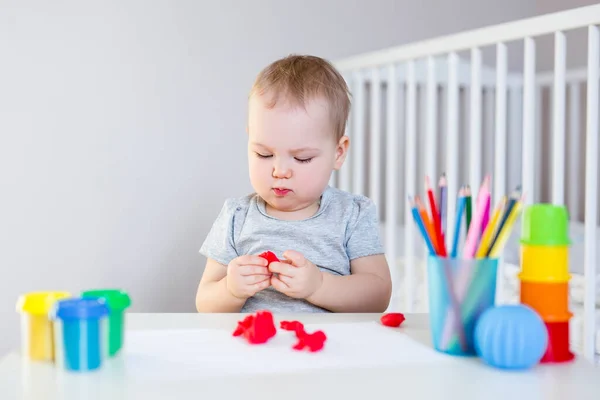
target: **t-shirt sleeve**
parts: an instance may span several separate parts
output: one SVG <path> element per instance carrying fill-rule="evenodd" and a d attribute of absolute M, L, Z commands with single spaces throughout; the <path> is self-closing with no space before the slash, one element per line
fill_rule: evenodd
<path fill-rule="evenodd" d="M 383 254 L 384 251 L 380 236 L 379 223 L 375 205 L 371 199 L 363 196 L 356 199 L 349 223 L 347 241 L 347 253 L 350 260 L 371 255 Z"/>
<path fill-rule="evenodd" d="M 238 256 L 235 246 L 234 234 L 235 216 L 237 205 L 234 199 L 227 199 L 212 226 L 199 251 L 204 256 L 212 259 L 224 265 L 228 265 L 230 261 Z"/>

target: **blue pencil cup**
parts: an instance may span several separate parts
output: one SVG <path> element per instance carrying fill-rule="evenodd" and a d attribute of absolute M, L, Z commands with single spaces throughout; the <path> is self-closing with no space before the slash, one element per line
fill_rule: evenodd
<path fill-rule="evenodd" d="M 474 341 L 475 326 L 482 313 L 495 305 L 496 279 L 498 260 L 485 258 L 479 259 L 446 258 L 434 256 L 429 256 L 427 265 L 428 277 L 428 291 L 430 324 L 433 346 L 437 351 L 454 355 L 467 356 L 476 356 Z"/>
<path fill-rule="evenodd" d="M 54 321 L 54 337 L 56 356 L 56 363 L 58 367 L 70 371 L 90 371 L 98 369 L 108 357 L 107 341 L 108 329 L 108 318 L 109 310 L 103 299 L 72 298 L 57 302 L 54 308 L 52 317 Z"/>

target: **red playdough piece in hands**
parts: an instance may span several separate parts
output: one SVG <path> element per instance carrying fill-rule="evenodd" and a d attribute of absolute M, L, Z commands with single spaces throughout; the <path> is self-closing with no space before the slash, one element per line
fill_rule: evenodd
<path fill-rule="evenodd" d="M 243 336 L 251 344 L 261 344 L 265 343 L 277 333 L 272 314 L 268 311 L 258 311 L 256 314 L 247 316 L 244 320 L 238 322 L 237 329 L 233 332 L 233 336 Z"/>
<path fill-rule="evenodd" d="M 387 313 L 382 316 L 380 320 L 383 325 L 391 327 L 398 327 L 402 324 L 405 319 L 404 315 L 401 313 Z"/>
<path fill-rule="evenodd" d="M 280 261 L 276 255 L 273 252 L 269 251 L 265 251 L 258 256 L 261 257 L 267 260 L 269 264 L 272 262 L 278 262 Z"/>

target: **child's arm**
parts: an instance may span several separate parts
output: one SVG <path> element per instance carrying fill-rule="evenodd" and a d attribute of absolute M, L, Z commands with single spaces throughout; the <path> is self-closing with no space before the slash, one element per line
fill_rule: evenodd
<path fill-rule="evenodd" d="M 306 300 L 318 306 L 334 312 L 384 312 L 388 307 L 391 296 L 391 278 L 387 262 L 384 254 L 358 258 L 351 261 L 351 275 L 345 276 L 338 276 L 322 271 L 322 282 L 319 288 L 310 296 Z"/>
<path fill-rule="evenodd" d="M 208 258 L 203 275 L 199 284 L 196 296 L 196 307 L 198 312 L 239 312 L 244 304 L 245 300 L 233 296 L 227 287 L 227 266 L 221 264 L 216 261 Z"/>

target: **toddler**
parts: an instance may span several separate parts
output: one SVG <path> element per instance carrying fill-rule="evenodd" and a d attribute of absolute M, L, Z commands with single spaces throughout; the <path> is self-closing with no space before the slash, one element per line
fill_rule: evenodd
<path fill-rule="evenodd" d="M 197 291 L 196 304 L 198 312 L 254 312 L 258 310 L 269 310 L 275 313 L 318 312 L 384 312 L 389 304 L 391 293 L 391 279 L 380 238 L 375 205 L 369 198 L 332 188 L 328 184 L 332 171 L 342 168 L 349 146 L 349 139 L 344 133 L 350 107 L 350 97 L 344 80 L 331 64 L 318 57 L 293 55 L 272 63 L 259 74 L 250 92 L 247 128 L 249 176 L 255 193 L 238 198 L 227 198 L 199 252 L 208 259 Z M 271 250 L 281 261 L 269 263 L 258 254 Z"/>

